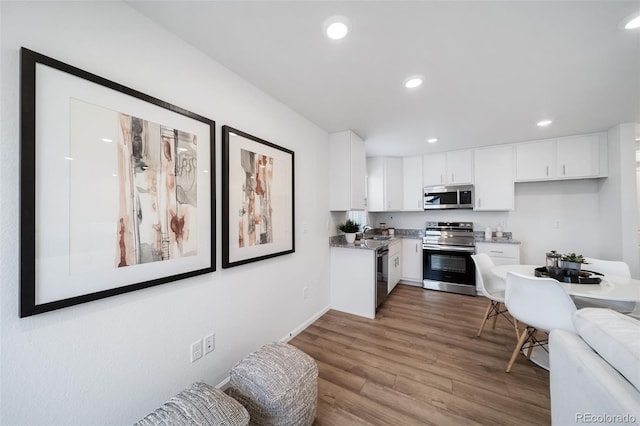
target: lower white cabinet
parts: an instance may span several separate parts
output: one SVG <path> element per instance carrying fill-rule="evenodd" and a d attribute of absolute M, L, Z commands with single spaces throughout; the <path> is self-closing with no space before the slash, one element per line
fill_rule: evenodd
<path fill-rule="evenodd" d="M 388 294 L 392 291 L 400 280 L 402 275 L 402 244 L 401 240 L 395 240 L 389 243 L 388 270 Z"/>
<path fill-rule="evenodd" d="M 402 265 L 402 281 L 408 284 L 413 284 L 422 286 L 423 276 L 423 264 L 422 239 L 404 238 L 406 239 L 402 239 L 402 257 L 401 261 Z"/>
<path fill-rule="evenodd" d="M 520 264 L 520 244 L 508 243 L 480 242 L 476 241 L 476 253 L 486 253 L 493 261 L 495 265 Z"/>

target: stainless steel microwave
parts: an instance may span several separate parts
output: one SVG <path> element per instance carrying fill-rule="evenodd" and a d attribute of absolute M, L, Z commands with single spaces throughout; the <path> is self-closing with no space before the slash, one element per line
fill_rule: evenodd
<path fill-rule="evenodd" d="M 460 185 L 458 186 L 442 186 L 424 187 L 424 210 L 439 209 L 472 209 L 474 204 L 473 185 Z"/>

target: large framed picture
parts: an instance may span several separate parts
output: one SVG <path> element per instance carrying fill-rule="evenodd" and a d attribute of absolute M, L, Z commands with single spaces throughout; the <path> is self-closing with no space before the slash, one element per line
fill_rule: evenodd
<path fill-rule="evenodd" d="M 294 152 L 228 126 L 222 126 L 222 184 L 223 190 L 222 267 L 227 268 L 295 252 L 294 235 Z"/>
<path fill-rule="evenodd" d="M 215 124 L 212 120 L 33 51 L 23 48 L 21 52 L 21 266 L 20 316 L 24 317 L 215 271 L 215 160 Z"/>

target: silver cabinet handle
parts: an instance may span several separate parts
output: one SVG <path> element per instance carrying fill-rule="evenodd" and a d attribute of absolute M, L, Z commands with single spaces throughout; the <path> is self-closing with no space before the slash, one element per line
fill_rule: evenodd
<path fill-rule="evenodd" d="M 505 253 L 502 251 L 494 250 L 490 250 L 491 253 Z"/>
<path fill-rule="evenodd" d="M 549 167 L 547 164 L 546 169 L 546 175 L 548 178 L 549 174 Z"/>
<path fill-rule="evenodd" d="M 441 174 L 441 183 L 443 183 L 443 174 Z"/>
<path fill-rule="evenodd" d="M 478 198 L 478 208 L 481 208 L 481 198 Z"/>
<path fill-rule="evenodd" d="M 455 182 L 454 175 L 454 173 L 452 173 L 451 176 L 451 182 Z"/>
<path fill-rule="evenodd" d="M 563 176 L 566 175 L 566 167 L 563 163 Z"/>
<path fill-rule="evenodd" d="M 415 247 L 415 251 L 417 254 L 418 250 L 418 245 L 416 242 Z"/>

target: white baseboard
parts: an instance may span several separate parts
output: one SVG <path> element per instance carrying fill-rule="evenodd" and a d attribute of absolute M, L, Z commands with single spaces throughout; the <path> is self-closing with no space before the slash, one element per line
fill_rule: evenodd
<path fill-rule="evenodd" d="M 230 384 L 230 376 L 227 376 L 225 379 L 215 386 L 217 388 L 223 391 L 225 391 L 229 388 Z"/>
<path fill-rule="evenodd" d="M 286 343 L 305 329 L 332 308 L 329 305 L 322 309 L 303 323 L 297 327 L 292 331 L 280 339 L 280 342 Z"/>

